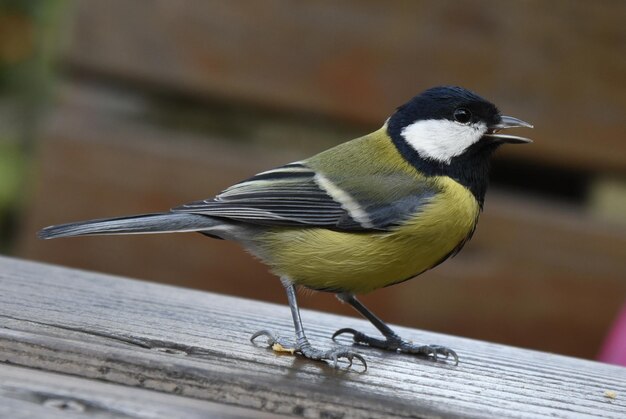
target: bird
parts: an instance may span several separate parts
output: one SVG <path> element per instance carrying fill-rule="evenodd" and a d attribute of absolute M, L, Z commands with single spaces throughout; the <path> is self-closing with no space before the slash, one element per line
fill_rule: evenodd
<path fill-rule="evenodd" d="M 489 162 L 495 150 L 503 144 L 526 144 L 533 140 L 499 132 L 511 128 L 534 128 L 531 124 L 514 117 L 503 115 L 495 105 L 472 91 L 458 86 L 438 86 L 423 91 L 395 110 L 378 130 L 323 151 L 311 157 L 262 172 L 229 187 L 211 198 L 191 202 L 162 212 L 76 222 L 43 228 L 38 234 L 43 239 L 85 235 L 198 232 L 208 237 L 235 241 L 263 262 L 279 277 L 287 293 L 296 340 L 286 340 L 267 330 L 258 331 L 250 337 L 253 344 L 262 336 L 275 351 L 288 351 L 312 360 L 327 361 L 337 368 L 339 362 L 349 362 L 348 369 L 356 359 L 367 369 L 365 358 L 353 348 L 366 346 L 435 360 L 451 358 L 457 366 L 459 358 L 454 350 L 437 344 L 417 344 L 403 338 L 361 303 L 356 296 L 411 279 L 433 268 L 458 253 L 473 235 L 484 203 L 488 182 Z M 334 293 L 339 300 L 348 304 L 373 324 L 383 337 L 371 336 L 351 328 L 339 329 L 332 337 L 333 341 L 340 335 L 351 335 L 353 347 L 339 345 L 326 349 L 313 346 L 305 334 L 297 300 L 298 287 Z"/>

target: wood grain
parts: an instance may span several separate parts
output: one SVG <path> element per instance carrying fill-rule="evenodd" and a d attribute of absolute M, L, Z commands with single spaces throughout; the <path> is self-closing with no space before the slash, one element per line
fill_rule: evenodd
<path fill-rule="evenodd" d="M 28 262 L 1 257 L 0 265 L 0 360 L 5 363 L 152 390 L 267 412 L 306 417 L 607 417 L 621 418 L 626 414 L 626 369 L 620 367 L 467 339 L 398 327 L 400 333 L 417 342 L 437 343 L 452 347 L 461 355 L 458 367 L 365 348 L 358 349 L 368 360 L 370 369 L 365 373 L 333 369 L 325 364 L 312 362 L 253 346 L 248 340 L 251 333 L 266 327 L 284 336 L 292 335 L 288 307 Z M 365 321 L 304 310 L 303 319 L 310 337 L 317 346 L 331 345 L 329 336 L 336 327 L 347 326 L 373 332 Z M 615 391 L 617 398 L 606 398 L 605 391 Z"/>
<path fill-rule="evenodd" d="M 0 418 L 23 419 L 83 418 L 87 417 L 106 418 L 188 418 L 192 419 L 215 418 L 270 418 L 276 416 L 254 410 L 199 400 L 175 395 L 118 385 L 61 374 L 32 369 L 0 364 Z"/>

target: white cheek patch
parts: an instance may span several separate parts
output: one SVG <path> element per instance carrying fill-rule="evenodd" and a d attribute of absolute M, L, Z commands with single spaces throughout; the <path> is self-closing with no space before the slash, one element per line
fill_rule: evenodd
<path fill-rule="evenodd" d="M 460 155 L 469 147 L 476 142 L 487 132 L 487 126 L 483 123 L 479 123 L 466 125 L 445 119 L 443 120 L 426 120 L 418 121 L 404 128 L 401 133 L 406 142 L 423 157 L 432 159 L 441 162 L 449 163 L 453 157 Z"/>

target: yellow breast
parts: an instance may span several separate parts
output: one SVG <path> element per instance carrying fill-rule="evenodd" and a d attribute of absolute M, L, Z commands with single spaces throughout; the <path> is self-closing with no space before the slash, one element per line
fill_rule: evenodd
<path fill-rule="evenodd" d="M 402 225 L 388 232 L 342 232 L 318 228 L 305 229 L 299 228 L 277 228 L 262 234 L 259 254 L 276 275 L 289 277 L 296 284 L 315 289 L 359 293 L 367 292 L 411 278 L 437 265 L 471 234 L 475 226 L 480 209 L 478 203 L 469 190 L 448 177 L 434 178 L 441 191 L 417 214 Z"/>

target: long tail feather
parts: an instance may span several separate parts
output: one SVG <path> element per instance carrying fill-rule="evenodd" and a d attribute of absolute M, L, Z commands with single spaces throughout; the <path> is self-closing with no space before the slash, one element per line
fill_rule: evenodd
<path fill-rule="evenodd" d="M 179 213 L 156 213 L 114 218 L 90 220 L 46 227 L 37 233 L 41 239 L 49 239 L 53 238 L 90 235 L 158 233 L 202 231 L 209 230 L 220 223 L 214 218 L 197 214 Z"/>

